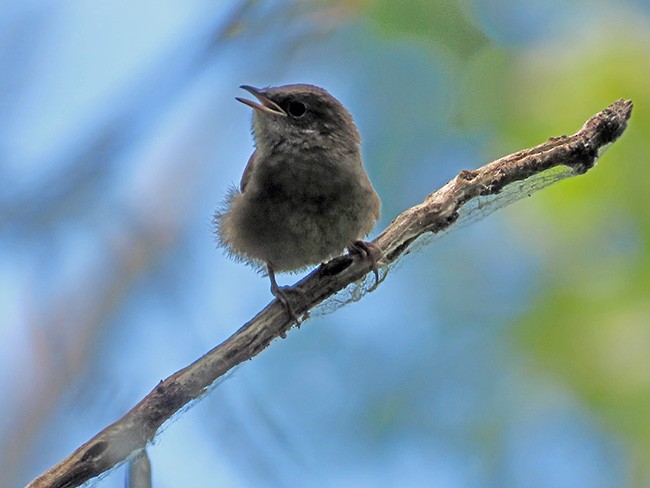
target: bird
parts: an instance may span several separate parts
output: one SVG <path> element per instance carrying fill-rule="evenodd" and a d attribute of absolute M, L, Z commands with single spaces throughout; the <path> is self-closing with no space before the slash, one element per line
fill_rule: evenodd
<path fill-rule="evenodd" d="M 288 313 L 300 324 L 288 295 L 288 287 L 277 286 L 276 272 L 297 272 L 322 263 L 346 250 L 371 260 L 373 271 L 378 282 L 376 246 L 363 240 L 373 229 L 380 215 L 381 202 L 364 168 L 360 151 L 360 135 L 349 111 L 325 89 L 310 84 L 291 84 L 282 86 L 258 88 L 244 84 L 240 86 L 257 100 L 235 97 L 239 101 L 253 109 L 252 130 L 255 148 L 244 170 L 239 187 L 232 187 L 214 218 L 218 243 L 232 257 L 268 274 L 271 284 L 271 292 L 285 307 Z"/>

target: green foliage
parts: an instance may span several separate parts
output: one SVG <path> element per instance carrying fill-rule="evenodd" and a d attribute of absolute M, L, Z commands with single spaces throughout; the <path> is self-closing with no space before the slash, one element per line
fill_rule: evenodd
<path fill-rule="evenodd" d="M 375 0 L 369 2 L 367 15 L 370 19 L 375 21 L 386 34 L 392 36 L 401 36 L 421 40 L 451 53 L 458 59 L 462 59 L 488 45 L 488 39 L 472 18 L 471 10 L 465 7 L 463 2 L 451 0 L 414 0 L 407 2 L 399 2 L 392 0 Z"/>
<path fill-rule="evenodd" d="M 638 25 L 631 19 L 619 19 L 619 29 L 594 29 L 593 34 L 577 43 L 555 43 L 523 53 L 508 77 L 510 92 L 509 116 L 503 119 L 503 132 L 523 146 L 537 142 L 540 136 L 576 131 L 576 123 L 617 98 L 632 98 L 635 106 L 629 129 L 620 141 L 604 155 L 596 169 L 585 178 L 578 178 L 551 188 L 517 208 L 516 224 L 522 236 L 535 251 L 544 271 L 544 281 L 531 310 L 513 330 L 518 331 L 519 344 L 534 356 L 539 367 L 551 372 L 569 386 L 618 434 L 630 440 L 636 455 L 632 471 L 637 485 L 647 478 L 650 464 L 650 424 L 647 420 L 650 409 L 650 179 L 650 167 L 646 162 L 650 148 L 650 95 L 647 84 L 650 74 L 650 40 L 647 27 Z"/>

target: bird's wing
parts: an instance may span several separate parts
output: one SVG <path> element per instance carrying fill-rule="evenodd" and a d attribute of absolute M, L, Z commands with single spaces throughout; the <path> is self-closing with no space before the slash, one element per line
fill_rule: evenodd
<path fill-rule="evenodd" d="M 249 159 L 244 171 L 242 177 L 240 184 L 240 191 L 243 193 L 245 190 L 246 186 L 250 179 L 252 174 L 255 163 L 255 156 L 256 152 L 255 150 Z"/>

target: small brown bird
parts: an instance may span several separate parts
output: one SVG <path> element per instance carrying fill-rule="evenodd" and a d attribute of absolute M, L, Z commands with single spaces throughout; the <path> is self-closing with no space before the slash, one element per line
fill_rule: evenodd
<path fill-rule="evenodd" d="M 351 116 L 344 106 L 324 89 L 311 85 L 297 84 L 260 89 L 245 85 L 240 87 L 255 96 L 258 102 L 240 98 L 236 99 L 253 108 L 253 134 L 256 147 L 244 171 L 239 190 L 231 190 L 221 210 L 214 215 L 219 243 L 235 258 L 261 269 L 266 267 L 271 283 L 271 292 L 282 302 L 293 317 L 297 318 L 284 290 L 276 284 L 275 272 L 295 271 L 323 262 L 347 249 L 372 259 L 376 275 L 376 262 L 369 244 L 361 241 L 373 228 L 380 214 L 380 201 L 363 167 L 360 152 L 360 136 Z"/>

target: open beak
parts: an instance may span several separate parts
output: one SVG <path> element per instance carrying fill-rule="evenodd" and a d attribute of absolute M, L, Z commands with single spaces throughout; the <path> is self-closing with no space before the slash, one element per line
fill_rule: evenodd
<path fill-rule="evenodd" d="M 267 113 L 276 115 L 287 116 L 286 112 L 275 103 L 263 95 L 263 90 L 247 85 L 241 85 L 240 88 L 244 89 L 256 97 L 259 103 L 244 98 L 236 97 L 237 100 L 257 110 Z"/>

